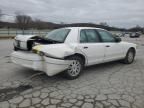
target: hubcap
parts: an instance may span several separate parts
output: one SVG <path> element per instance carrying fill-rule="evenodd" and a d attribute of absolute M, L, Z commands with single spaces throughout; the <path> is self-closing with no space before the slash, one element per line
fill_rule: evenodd
<path fill-rule="evenodd" d="M 133 61 L 134 56 L 133 52 L 129 52 L 128 55 L 128 61 L 131 62 Z"/>
<path fill-rule="evenodd" d="M 71 76 L 76 76 L 80 73 L 81 67 L 81 65 L 79 61 L 77 60 L 73 60 L 73 62 L 69 65 L 68 72 Z"/>

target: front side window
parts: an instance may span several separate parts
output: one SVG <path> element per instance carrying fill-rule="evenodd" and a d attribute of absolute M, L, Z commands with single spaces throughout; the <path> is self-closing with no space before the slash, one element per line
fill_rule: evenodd
<path fill-rule="evenodd" d="M 102 30 L 96 30 L 98 31 L 103 42 L 115 42 L 115 37 L 114 39 L 113 35 L 106 31 Z"/>
<path fill-rule="evenodd" d="M 92 29 L 83 29 L 85 30 L 81 30 L 80 35 L 80 43 L 91 43 L 100 42 L 99 36 L 98 35 L 96 31 Z"/>
<path fill-rule="evenodd" d="M 65 39 L 69 33 L 70 31 L 70 29 L 57 29 L 55 30 L 54 30 L 48 33 L 45 37 L 45 39 L 50 40 L 61 42 L 64 42 L 65 40 Z"/>

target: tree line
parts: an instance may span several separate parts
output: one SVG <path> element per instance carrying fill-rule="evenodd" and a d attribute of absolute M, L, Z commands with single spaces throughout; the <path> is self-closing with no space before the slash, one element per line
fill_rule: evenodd
<path fill-rule="evenodd" d="M 134 27 L 129 29 L 121 28 L 113 27 L 109 26 L 106 22 L 103 22 L 99 24 L 87 23 L 80 23 L 64 24 L 65 23 L 58 24 L 50 22 L 43 21 L 39 19 L 35 19 L 35 21 L 31 16 L 24 14 L 19 13 L 21 12 L 17 12 L 15 16 L 15 21 L 10 23 L 11 22 L 3 22 L 1 19 L 3 15 L 1 9 L 0 12 L 0 28 L 15 28 L 24 30 L 29 29 L 55 29 L 63 27 L 96 27 L 105 29 L 111 31 L 124 31 L 139 32 L 139 31 L 144 32 L 144 28 L 139 26 Z"/>

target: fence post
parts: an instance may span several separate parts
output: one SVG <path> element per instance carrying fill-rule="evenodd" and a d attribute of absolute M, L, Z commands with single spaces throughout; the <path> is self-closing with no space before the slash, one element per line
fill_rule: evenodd
<path fill-rule="evenodd" d="M 24 35 L 24 27 L 22 30 L 22 34 Z"/>
<path fill-rule="evenodd" d="M 8 29 L 8 37 L 10 33 L 9 32 L 9 26 Z"/>
<path fill-rule="evenodd" d="M 40 29 L 39 31 L 39 36 L 40 34 Z"/>

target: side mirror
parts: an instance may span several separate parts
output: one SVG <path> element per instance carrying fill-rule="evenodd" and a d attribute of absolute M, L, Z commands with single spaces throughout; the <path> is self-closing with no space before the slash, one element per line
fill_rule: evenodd
<path fill-rule="evenodd" d="M 121 38 L 117 36 L 116 38 L 115 36 L 115 41 L 117 42 L 121 42 Z"/>

